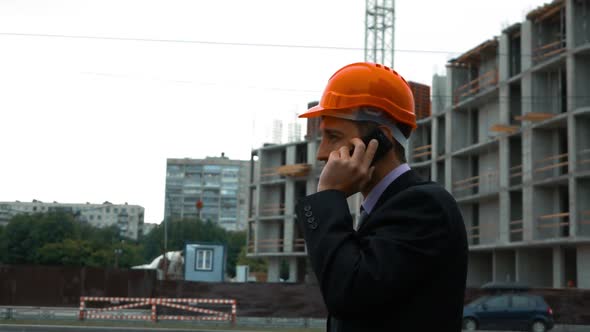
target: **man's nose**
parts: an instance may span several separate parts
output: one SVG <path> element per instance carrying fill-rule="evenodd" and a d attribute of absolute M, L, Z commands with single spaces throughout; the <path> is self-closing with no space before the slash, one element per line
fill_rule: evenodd
<path fill-rule="evenodd" d="M 323 141 L 321 142 L 316 155 L 316 159 L 319 161 L 326 161 L 329 159 L 329 155 L 331 152 L 331 150 L 326 145 Z"/>

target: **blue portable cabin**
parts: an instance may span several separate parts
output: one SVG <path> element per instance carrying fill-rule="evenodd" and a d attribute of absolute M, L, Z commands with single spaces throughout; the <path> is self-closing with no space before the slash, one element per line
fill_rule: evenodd
<path fill-rule="evenodd" d="M 192 242 L 190 243 L 185 243 L 184 252 L 184 265 L 185 269 L 184 278 L 187 281 L 214 282 L 224 282 L 226 263 L 226 246 L 220 243 L 200 242 Z"/>

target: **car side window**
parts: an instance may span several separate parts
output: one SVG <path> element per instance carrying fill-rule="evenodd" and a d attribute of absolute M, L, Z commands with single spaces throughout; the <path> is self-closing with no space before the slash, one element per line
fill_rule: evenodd
<path fill-rule="evenodd" d="M 496 296 L 486 301 L 486 305 L 488 309 L 497 309 L 509 307 L 508 306 L 509 301 L 508 296 Z"/>
<path fill-rule="evenodd" d="M 521 309 L 530 308 L 534 306 L 533 303 L 534 305 L 533 299 L 525 296 L 512 296 L 512 307 L 517 309 Z"/>

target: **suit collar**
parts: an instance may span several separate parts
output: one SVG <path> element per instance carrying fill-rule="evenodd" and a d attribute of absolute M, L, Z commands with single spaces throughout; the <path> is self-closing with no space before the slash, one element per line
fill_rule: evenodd
<path fill-rule="evenodd" d="M 380 208 L 384 204 L 386 200 L 394 196 L 410 187 L 419 183 L 424 182 L 416 173 L 416 172 L 411 169 L 401 175 L 390 184 L 381 195 L 373 208 L 372 212 L 374 212 Z M 360 225 L 359 230 L 363 228 L 368 222 L 364 222 Z M 367 220 L 371 219 L 371 214 L 368 215 Z"/>

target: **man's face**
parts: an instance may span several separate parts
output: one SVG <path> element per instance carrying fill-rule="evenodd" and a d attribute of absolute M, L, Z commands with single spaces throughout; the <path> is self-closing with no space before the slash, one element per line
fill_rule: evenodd
<path fill-rule="evenodd" d="M 317 153 L 317 160 L 323 161 L 327 161 L 331 152 L 337 150 L 343 146 L 353 147 L 349 140 L 356 137 L 360 137 L 359 129 L 355 123 L 349 120 L 326 116 L 322 118 L 320 126 L 320 131 L 322 135 L 321 143 Z"/>

